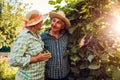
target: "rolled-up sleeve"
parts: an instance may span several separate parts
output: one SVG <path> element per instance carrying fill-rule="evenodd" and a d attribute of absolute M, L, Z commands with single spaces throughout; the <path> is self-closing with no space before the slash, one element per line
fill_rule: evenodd
<path fill-rule="evenodd" d="M 25 55 L 26 53 L 27 47 L 28 49 L 27 39 L 23 37 L 18 37 L 20 38 L 17 38 L 13 44 L 9 58 L 9 60 L 8 61 L 11 66 L 25 67 L 26 66 L 30 63 L 30 55 Z"/>

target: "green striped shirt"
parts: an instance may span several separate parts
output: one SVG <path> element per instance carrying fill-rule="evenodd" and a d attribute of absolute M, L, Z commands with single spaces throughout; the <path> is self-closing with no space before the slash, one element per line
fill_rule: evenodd
<path fill-rule="evenodd" d="M 25 28 L 19 35 L 15 40 L 12 46 L 12 48 L 9 58 L 9 63 L 12 67 L 13 66 L 19 67 L 17 74 L 16 72 L 16 77 L 17 77 L 21 80 L 44 80 L 44 74 L 45 62 L 43 61 L 35 63 L 30 64 L 30 57 L 38 55 L 39 53 L 43 51 L 44 45 L 43 41 L 42 41 L 40 36 L 39 35 L 39 39 L 33 36 L 33 35 L 29 30 Z"/>

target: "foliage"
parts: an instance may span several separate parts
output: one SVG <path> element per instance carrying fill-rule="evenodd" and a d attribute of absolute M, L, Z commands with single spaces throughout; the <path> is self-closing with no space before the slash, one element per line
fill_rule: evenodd
<path fill-rule="evenodd" d="M 4 57 L 0 56 L 0 80 L 14 80 L 15 78 L 15 76 L 17 69 L 18 68 L 12 67 L 9 66 L 7 61 L 7 57 Z"/>
<path fill-rule="evenodd" d="M 19 32 L 21 28 L 22 21 L 23 15 L 22 17 L 22 12 L 24 12 L 23 8 L 24 9 L 27 5 L 23 5 L 20 3 L 18 3 L 14 1 L 14 3 L 10 3 L 10 1 L 6 0 L 0 0 L 0 48 L 3 46 L 10 46 L 10 45 L 13 41 L 13 40 L 16 36 L 18 32 Z"/>
<path fill-rule="evenodd" d="M 64 1 L 68 4 L 63 7 L 60 6 L 58 2 L 58 0 L 49 0 L 53 2 L 52 5 L 56 5 L 55 6 L 56 9 L 53 11 L 62 10 L 66 13 L 66 14 L 70 21 L 72 25 L 69 31 L 71 34 L 71 38 L 70 36 L 67 52 L 68 55 L 69 53 L 71 64 L 71 74 L 69 80 L 120 80 L 120 69 L 119 71 L 120 65 L 120 33 L 115 31 L 114 29 L 117 23 L 117 20 L 116 15 L 120 15 L 119 11 L 119 0 L 66 0 Z M 92 36 L 92 40 L 91 41 L 88 45 L 81 48 L 79 47 L 79 43 L 81 39 L 84 35 L 88 35 Z"/>

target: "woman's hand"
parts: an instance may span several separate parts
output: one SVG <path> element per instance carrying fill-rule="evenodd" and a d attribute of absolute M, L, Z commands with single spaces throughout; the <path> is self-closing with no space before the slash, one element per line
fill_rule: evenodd
<path fill-rule="evenodd" d="M 51 58 L 51 54 L 49 53 L 40 53 L 36 56 L 32 57 L 31 56 L 30 63 L 34 63 L 42 61 L 47 61 Z"/>
<path fill-rule="evenodd" d="M 51 54 L 49 53 L 40 53 L 40 54 L 36 56 L 38 62 L 39 61 L 45 61 L 49 60 L 50 57 L 51 59 Z"/>

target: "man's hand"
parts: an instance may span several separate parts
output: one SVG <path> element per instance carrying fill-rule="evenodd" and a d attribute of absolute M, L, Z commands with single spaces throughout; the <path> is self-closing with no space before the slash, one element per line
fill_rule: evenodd
<path fill-rule="evenodd" d="M 88 44 L 89 44 L 92 39 L 92 36 L 87 36 L 85 35 L 81 40 L 79 44 L 80 48 Z"/>

